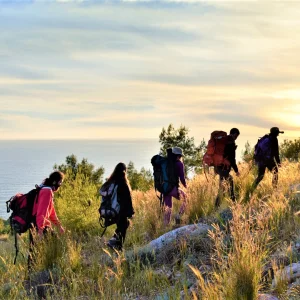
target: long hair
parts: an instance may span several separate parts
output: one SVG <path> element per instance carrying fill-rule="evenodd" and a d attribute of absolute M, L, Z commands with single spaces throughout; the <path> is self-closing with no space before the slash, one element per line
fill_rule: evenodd
<path fill-rule="evenodd" d="M 59 183 L 58 182 L 64 179 L 64 174 L 62 172 L 58 171 L 55 171 L 51 173 L 48 178 L 46 178 L 43 182 L 44 185 L 48 186 L 52 187 L 50 186 L 55 186 Z"/>
<path fill-rule="evenodd" d="M 121 162 L 117 164 L 113 172 L 110 176 L 105 184 L 111 184 L 112 182 L 121 183 L 123 182 L 128 185 L 129 189 L 131 189 L 129 181 L 127 177 L 127 168 L 125 164 Z"/>

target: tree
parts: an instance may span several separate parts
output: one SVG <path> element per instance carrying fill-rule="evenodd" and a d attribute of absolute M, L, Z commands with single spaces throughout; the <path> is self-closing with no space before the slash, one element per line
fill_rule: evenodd
<path fill-rule="evenodd" d="M 75 179 L 75 178 L 78 172 L 85 176 L 86 180 L 99 186 L 102 184 L 104 172 L 105 170 L 102 166 L 96 169 L 95 169 L 94 165 L 88 162 L 84 157 L 80 163 L 77 161 L 77 157 L 73 154 L 72 154 L 66 157 L 66 164 L 57 165 L 57 164 L 54 165 L 54 169 L 58 170 L 66 174 L 68 173 L 68 175 L 71 179 Z"/>
<path fill-rule="evenodd" d="M 254 147 L 251 146 L 248 140 L 245 145 L 245 149 L 242 150 L 242 157 L 243 161 L 247 162 L 248 164 L 252 159 L 253 161 L 254 151 Z"/>
<path fill-rule="evenodd" d="M 134 163 L 130 161 L 127 167 L 127 174 L 132 190 L 148 191 L 152 186 L 153 188 L 153 181 L 152 172 L 149 170 L 144 169 L 146 168 L 141 168 L 141 171 L 139 172 L 135 169 L 134 164 Z"/>
<path fill-rule="evenodd" d="M 299 161 L 300 159 L 300 138 L 296 139 L 293 140 L 295 141 L 285 139 L 283 143 L 280 146 L 280 151 L 281 157 L 289 160 L 290 161 Z"/>
<path fill-rule="evenodd" d="M 161 145 L 160 151 L 166 156 L 166 150 L 171 147 L 179 147 L 183 149 L 184 155 L 184 162 L 186 170 L 185 170 L 187 174 L 190 171 L 199 172 L 202 167 L 202 162 L 203 156 L 206 150 L 206 144 L 203 139 L 198 147 L 195 145 L 194 138 L 188 136 L 189 130 L 188 128 L 182 125 L 176 130 L 172 124 L 170 124 L 167 129 L 163 128 L 159 136 L 159 141 Z"/>

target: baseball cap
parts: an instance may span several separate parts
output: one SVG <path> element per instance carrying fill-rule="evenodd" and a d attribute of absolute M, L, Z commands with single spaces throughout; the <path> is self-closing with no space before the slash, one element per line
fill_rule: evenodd
<path fill-rule="evenodd" d="M 277 134 L 281 133 L 282 135 L 284 132 L 285 131 L 280 131 L 278 127 L 273 127 L 270 129 L 270 133 Z"/>
<path fill-rule="evenodd" d="M 178 147 L 173 147 L 172 149 L 172 153 L 176 155 L 179 155 L 184 156 L 182 148 Z"/>

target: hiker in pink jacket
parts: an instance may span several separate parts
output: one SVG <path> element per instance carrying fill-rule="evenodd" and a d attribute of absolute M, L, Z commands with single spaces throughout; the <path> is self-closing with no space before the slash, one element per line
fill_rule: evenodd
<path fill-rule="evenodd" d="M 58 190 L 61 185 L 63 181 L 64 175 L 62 172 L 56 171 L 51 173 L 49 177 L 45 179 L 42 185 L 40 185 L 41 190 L 39 192 L 33 208 L 33 215 L 35 219 L 34 225 L 37 229 L 40 236 L 48 230 L 52 231 L 53 229 L 52 225 L 57 226 L 60 232 L 64 234 L 64 229 L 61 225 L 55 211 L 53 199 L 54 193 Z"/>
<path fill-rule="evenodd" d="M 59 228 L 60 233 L 64 233 L 64 229 L 60 223 L 55 211 L 53 199 L 54 194 L 59 188 L 63 182 L 64 174 L 58 171 L 54 171 L 54 172 L 50 174 L 49 178 L 46 178 L 40 186 L 33 208 L 33 212 L 32 214 L 33 218 L 32 227 L 29 232 L 29 239 L 30 243 L 29 247 L 28 266 L 29 271 L 31 270 L 33 257 L 32 256 L 33 251 L 35 242 L 35 232 L 37 232 L 39 237 L 41 237 L 49 232 L 53 232 L 52 224 Z"/>
<path fill-rule="evenodd" d="M 172 197 L 183 201 L 180 208 L 179 213 L 180 214 L 175 217 L 175 221 L 177 225 L 180 224 L 180 216 L 184 213 L 186 206 L 186 201 L 187 197 L 185 192 L 181 189 L 179 187 L 179 180 L 186 189 L 188 187 L 187 186 L 185 178 L 184 165 L 182 161 L 183 153 L 182 149 L 179 147 L 173 147 L 172 150 L 172 155 L 175 159 L 175 172 L 176 182 L 177 180 L 176 186 L 172 189 L 170 193 L 166 194 L 163 194 L 163 198 L 165 206 L 164 222 L 166 226 L 170 223 L 172 211 Z"/>

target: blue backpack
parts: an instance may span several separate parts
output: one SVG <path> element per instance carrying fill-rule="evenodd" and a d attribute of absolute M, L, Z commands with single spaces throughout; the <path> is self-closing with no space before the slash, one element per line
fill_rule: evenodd
<path fill-rule="evenodd" d="M 178 179 L 176 175 L 176 167 L 175 165 L 176 161 L 171 157 L 165 157 L 160 155 L 156 155 L 151 158 L 151 163 L 153 167 L 154 185 L 155 191 L 156 191 L 160 192 L 160 196 L 157 197 L 160 199 L 161 206 L 162 204 L 162 195 L 170 193 L 174 187 L 178 185 Z"/>
<path fill-rule="evenodd" d="M 255 146 L 254 151 L 254 159 L 257 164 L 262 163 L 263 163 L 272 159 L 271 147 L 271 143 L 269 135 L 266 135 L 261 138 L 260 138 Z"/>

